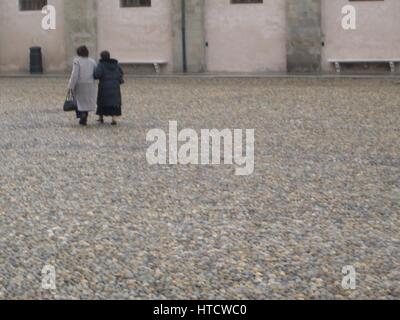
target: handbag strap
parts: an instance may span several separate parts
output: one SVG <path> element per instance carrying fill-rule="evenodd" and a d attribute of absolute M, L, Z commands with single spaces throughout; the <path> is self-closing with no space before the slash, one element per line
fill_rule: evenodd
<path fill-rule="evenodd" d="M 72 89 L 69 89 L 66 96 L 66 100 L 73 100 L 74 98 L 73 92 Z"/>

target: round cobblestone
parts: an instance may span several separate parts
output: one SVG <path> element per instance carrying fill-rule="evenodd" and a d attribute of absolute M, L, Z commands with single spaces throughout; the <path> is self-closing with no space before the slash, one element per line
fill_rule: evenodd
<path fill-rule="evenodd" d="M 123 89 L 124 115 L 118 127 L 97 124 L 92 115 L 87 128 L 80 128 L 72 115 L 61 112 L 67 79 L 2 79 L 0 97 L 0 298 L 15 299 L 144 299 L 294 299 L 399 298 L 400 228 L 400 88 L 388 80 L 234 79 L 141 79 L 129 78 Z M 177 120 L 180 128 L 215 129 L 229 128 L 256 129 L 256 165 L 254 174 L 247 177 L 234 176 L 234 166 L 149 166 L 146 160 L 146 133 L 153 128 L 167 129 L 169 120 Z M 349 292 L 342 289 L 342 267 L 352 265 L 357 270 L 357 289 Z M 57 272 L 55 292 L 41 289 L 42 270 L 45 265 L 53 265 Z"/>

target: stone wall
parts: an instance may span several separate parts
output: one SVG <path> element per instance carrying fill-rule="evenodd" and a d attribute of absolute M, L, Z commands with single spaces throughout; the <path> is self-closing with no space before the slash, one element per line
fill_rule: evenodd
<path fill-rule="evenodd" d="M 97 58 L 97 42 L 98 38 L 97 25 L 97 0 L 69 0 L 64 1 L 65 23 L 65 40 L 67 56 L 67 63 L 69 67 L 71 67 L 73 58 L 76 54 L 75 52 L 77 47 L 81 45 L 86 45 L 90 51 L 91 57 Z"/>
<path fill-rule="evenodd" d="M 205 71 L 205 47 L 204 24 L 204 0 L 186 0 L 186 40 L 187 62 L 187 72 L 201 72 Z"/>
<path fill-rule="evenodd" d="M 321 54 L 322 48 L 321 25 L 321 0 L 286 0 L 287 34 L 287 70 L 290 72 L 317 72 L 321 70 Z"/>
<path fill-rule="evenodd" d="M 172 24 L 174 72 L 184 72 L 184 65 L 186 65 L 186 71 L 195 73 L 205 71 L 205 51 L 204 18 L 204 0 L 185 0 L 185 3 L 181 0 L 172 0 Z"/>
<path fill-rule="evenodd" d="M 41 25 L 42 11 L 19 11 L 17 0 L 0 1 L 0 72 L 27 72 L 29 68 L 29 46 L 39 46 L 43 47 L 43 59 L 45 72 L 62 72 L 70 67 L 77 47 L 84 44 L 88 46 L 94 59 L 101 49 L 110 49 L 117 58 L 145 60 L 150 59 L 165 60 L 169 63 L 162 72 L 182 73 L 185 65 L 188 72 L 195 73 L 206 71 L 215 72 L 307 72 L 332 71 L 332 66 L 326 61 L 330 58 L 375 58 L 380 59 L 399 58 L 400 42 L 397 30 L 400 25 L 400 0 L 350 2 L 345 0 L 266 0 L 261 4 L 231 4 L 229 0 L 153 0 L 151 8 L 120 8 L 119 0 L 48 0 L 49 5 L 54 5 L 57 11 L 57 30 L 42 30 Z M 341 26 L 341 8 L 348 3 L 357 8 L 357 30 L 344 30 Z M 383 66 L 383 72 L 388 71 L 388 66 Z M 183 43 L 183 29 L 185 34 Z"/>
<path fill-rule="evenodd" d="M 184 50 L 182 40 L 183 36 L 182 31 L 183 26 L 182 15 L 182 0 L 171 0 L 171 4 L 172 8 L 171 13 L 172 38 L 172 45 L 173 67 L 173 72 L 180 73 L 184 71 L 183 51 Z"/>

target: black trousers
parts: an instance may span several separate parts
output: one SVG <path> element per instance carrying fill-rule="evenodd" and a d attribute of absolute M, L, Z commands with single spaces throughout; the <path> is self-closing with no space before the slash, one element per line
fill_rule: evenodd
<path fill-rule="evenodd" d="M 76 115 L 78 119 L 84 119 L 88 117 L 89 112 L 77 111 L 76 110 Z"/>

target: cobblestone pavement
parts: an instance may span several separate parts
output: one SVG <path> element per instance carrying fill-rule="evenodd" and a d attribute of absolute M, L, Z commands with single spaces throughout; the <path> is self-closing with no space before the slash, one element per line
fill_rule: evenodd
<path fill-rule="evenodd" d="M 187 298 L 221 299 L 348 298 L 400 298 L 400 141 L 400 86 L 389 80 L 211 79 L 128 79 L 124 89 L 124 116 L 118 127 L 97 124 L 92 116 L 88 128 L 79 128 L 73 115 L 60 112 L 65 93 L 66 79 L 4 79 L 0 80 L 0 298 L 112 299 Z M 246 177 L 234 176 L 234 166 L 148 166 L 146 159 L 146 133 L 153 128 L 168 129 L 168 120 L 177 120 L 181 128 L 256 128 L 256 165 L 254 175 Z M 342 267 L 352 265 L 357 271 L 356 291 L 347 291 L 342 288 Z M 47 264 L 56 268 L 56 290 L 48 291 L 41 288 L 42 269 Z"/>

